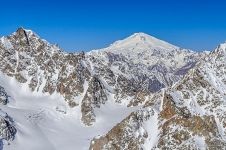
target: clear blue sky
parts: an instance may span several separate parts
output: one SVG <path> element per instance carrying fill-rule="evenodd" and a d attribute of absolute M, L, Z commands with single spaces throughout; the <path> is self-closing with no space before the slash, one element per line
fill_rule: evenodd
<path fill-rule="evenodd" d="M 107 46 L 116 40 L 125 38 L 135 32 L 143 32 L 184 48 L 188 48 L 196 50 L 201 50 L 205 49 L 210 50 L 214 48 L 220 43 L 226 41 L 226 0 L 215 0 L 211 1 L 207 0 L 141 0 L 133 1 L 113 0 L 96 0 L 90 1 L 84 0 L 78 1 L 60 0 L 5 0 L 0 2 L 0 11 L 1 15 L 0 24 L 0 36 L 7 35 L 15 31 L 18 27 L 22 26 L 25 28 L 32 29 L 42 37 L 52 43 L 58 43 L 61 47 L 67 51 L 87 50 L 106 47 Z"/>

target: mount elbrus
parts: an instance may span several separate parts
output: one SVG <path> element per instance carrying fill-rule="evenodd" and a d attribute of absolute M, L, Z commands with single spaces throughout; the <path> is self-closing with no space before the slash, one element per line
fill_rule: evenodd
<path fill-rule="evenodd" d="M 51 150 L 59 149 L 72 150 L 76 149 L 83 150 L 89 149 L 98 150 L 107 149 L 111 150 L 132 149 L 220 149 L 226 148 L 226 119 L 225 115 L 226 111 L 225 105 L 226 101 L 226 44 L 221 44 L 213 52 L 196 52 L 178 47 L 143 33 L 136 33 L 123 40 L 117 41 L 108 47 L 84 53 L 66 53 L 58 47 L 49 43 L 30 30 L 19 28 L 14 34 L 0 38 L 0 124 L 1 145 L 4 150 L 19 150 L 42 149 Z"/>

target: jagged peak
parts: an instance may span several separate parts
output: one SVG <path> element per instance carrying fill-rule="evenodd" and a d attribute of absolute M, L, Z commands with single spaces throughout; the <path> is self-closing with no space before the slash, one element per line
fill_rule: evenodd
<path fill-rule="evenodd" d="M 22 27 L 20 27 L 16 30 L 17 31 L 13 33 L 13 35 L 17 35 L 21 37 L 26 36 L 28 37 L 33 35 L 34 36 L 38 38 L 40 38 L 36 33 L 29 29 L 26 29 Z"/>
<path fill-rule="evenodd" d="M 36 33 L 31 30 L 23 28 L 24 27 L 19 27 L 16 31 L 11 34 L 7 36 L 4 36 L 0 38 L 0 44 L 1 44 L 7 49 L 11 49 L 15 46 L 12 46 L 17 43 L 18 44 L 21 46 L 32 46 L 32 48 L 34 51 L 37 47 L 37 45 L 43 44 L 47 47 L 46 50 L 49 49 L 47 50 L 51 53 L 55 51 L 65 52 L 56 44 L 52 44 L 47 41 L 47 40 L 40 38 L 40 36 L 36 34 Z M 21 41 L 19 42 L 15 42 L 16 41 Z M 14 42 L 12 42 L 13 40 Z"/>
<path fill-rule="evenodd" d="M 25 29 L 23 27 L 19 27 L 16 32 L 22 32 L 20 31 L 25 32 Z"/>
<path fill-rule="evenodd" d="M 226 41 L 223 43 L 219 44 L 217 48 L 213 51 L 212 50 L 212 54 L 223 53 L 226 55 Z"/>

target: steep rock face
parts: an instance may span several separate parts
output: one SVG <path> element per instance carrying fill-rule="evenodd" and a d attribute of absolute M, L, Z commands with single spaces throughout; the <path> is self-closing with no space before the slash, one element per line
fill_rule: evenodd
<path fill-rule="evenodd" d="M 2 38 L 3 43 L 1 43 L 1 50 L 0 52 L 3 59 L 1 59 L 1 68 L 2 72 L 8 75 L 16 78 L 19 82 L 28 84 L 32 91 L 39 91 L 46 92 L 50 94 L 56 91 L 60 92 L 64 96 L 66 100 L 71 102 L 76 95 L 80 94 L 83 90 L 83 84 L 86 79 L 89 75 L 89 72 L 83 67 L 82 62 L 83 56 L 80 54 L 77 55 L 73 54 L 66 54 L 61 52 L 59 48 L 53 45 L 48 44 L 46 41 L 42 40 L 35 34 L 31 31 L 20 28 L 13 35 L 6 37 Z M 8 42 L 8 46 L 4 45 Z M 79 82 L 73 82 L 74 80 Z"/>
<path fill-rule="evenodd" d="M 226 72 L 224 71 L 226 66 L 225 61 L 226 56 L 225 53 L 226 48 L 225 44 L 222 44 L 214 51 L 203 61 L 196 65 L 195 69 L 193 69 L 178 83 L 170 90 L 170 94 L 172 98 L 172 100 L 179 109 L 186 109 L 186 113 L 189 114 L 186 120 L 184 117 L 184 121 L 179 121 L 182 122 L 182 127 L 186 127 L 186 130 L 192 131 L 193 135 L 198 136 L 203 139 L 206 147 L 210 149 L 213 148 L 217 149 L 218 148 L 222 149 L 226 146 L 224 123 L 225 125 L 225 110 L 224 106 L 225 100 L 225 78 Z M 193 136 L 193 140 L 196 141 L 194 138 Z M 185 141 L 184 139 L 180 141 Z"/>
<path fill-rule="evenodd" d="M 105 103 L 107 100 L 107 96 L 105 90 L 105 88 L 98 78 L 94 76 L 89 83 L 88 88 L 84 97 L 82 101 L 81 109 L 82 113 L 82 121 L 87 125 L 92 125 L 93 122 L 95 122 L 95 117 L 94 108 L 100 108 L 100 105 Z"/>
<path fill-rule="evenodd" d="M 5 105 L 8 103 L 8 99 L 9 97 L 5 90 L 1 85 L 0 87 L 0 104 Z"/>
<path fill-rule="evenodd" d="M 13 140 L 17 131 L 13 121 L 7 114 L 2 111 L 0 111 L 1 115 L 0 116 L 0 138 L 8 141 Z"/>
<path fill-rule="evenodd" d="M 146 102 L 141 110 L 134 112 L 128 117 L 120 123 L 115 126 L 112 130 L 105 135 L 97 138 L 94 138 L 90 145 L 90 149 L 128 149 L 127 145 L 121 143 L 127 143 L 126 138 L 132 139 L 130 144 L 136 149 L 214 149 L 224 149 L 226 146 L 226 141 L 225 137 L 226 133 L 225 128 L 225 93 L 226 81 L 225 83 L 226 74 L 225 70 L 226 64 L 226 44 L 221 44 L 216 50 L 212 52 L 195 66 L 186 76 L 171 88 L 158 93 Z M 148 118 L 145 114 L 140 115 L 141 121 L 135 121 L 138 120 L 132 117 L 135 114 L 140 114 L 139 111 L 148 111 L 153 109 L 157 116 L 157 119 L 153 119 L 155 115 L 151 115 Z M 120 134 L 116 135 L 111 132 L 117 129 L 120 130 Z M 141 123 L 138 128 L 134 122 Z M 153 138 L 152 139 L 153 133 L 156 133 Z M 136 137 L 142 137 L 141 140 Z M 143 132 L 139 132 L 141 128 Z M 143 141 L 139 143 L 136 141 Z"/>
<path fill-rule="evenodd" d="M 174 103 L 173 98 L 169 95 L 165 95 L 163 102 L 163 109 L 160 113 L 160 121 L 161 119 L 159 139 L 158 142 L 154 148 L 167 149 L 167 148 L 174 149 L 193 149 L 220 148 L 224 148 L 225 141 L 220 138 L 220 132 L 217 127 L 218 126 L 213 115 L 207 115 L 191 114 L 187 107 L 179 107 Z"/>
<path fill-rule="evenodd" d="M 0 140 L 4 140 L 9 141 L 13 140 L 17 131 L 15 126 L 14 123 L 13 119 L 6 113 L 0 109 Z M 8 103 L 9 99 L 9 97 L 10 97 L 2 86 L 0 86 L 0 101 L 1 105 L 6 105 Z"/>
<path fill-rule="evenodd" d="M 153 110 L 151 111 L 147 111 L 141 110 L 133 113 L 122 121 L 122 122 L 118 124 L 105 135 L 107 136 L 99 137 L 98 137 L 91 141 L 90 150 L 96 150 L 107 149 L 111 150 L 128 149 L 133 150 L 142 149 L 142 145 L 144 144 L 145 140 L 148 136 L 148 133 L 144 130 L 142 126 L 144 121 L 148 120 L 151 116 L 153 116 L 155 112 Z"/>

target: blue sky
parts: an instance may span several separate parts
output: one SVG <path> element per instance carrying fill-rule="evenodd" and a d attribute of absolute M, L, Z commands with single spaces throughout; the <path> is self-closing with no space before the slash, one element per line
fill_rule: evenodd
<path fill-rule="evenodd" d="M 81 1 L 60 0 L 22 0 L 18 1 L 14 0 L 3 0 L 0 5 L 1 20 L 0 21 L 0 36 L 7 35 L 15 31 L 18 27 L 22 26 L 25 28 L 31 29 L 37 33 L 43 38 L 52 43 L 58 43 L 61 47 L 67 51 L 89 50 L 93 49 L 102 48 L 107 46 L 116 40 L 122 39 L 136 32 L 144 32 L 151 35 L 181 47 L 197 50 L 211 50 L 216 47 L 219 43 L 226 41 L 226 1 L 220 0 L 215 0 L 211 1 L 205 0 L 139 0 L 135 1 L 117 0 L 112 1 L 110 0 L 97 0 L 89 1 L 85 0 Z"/>

